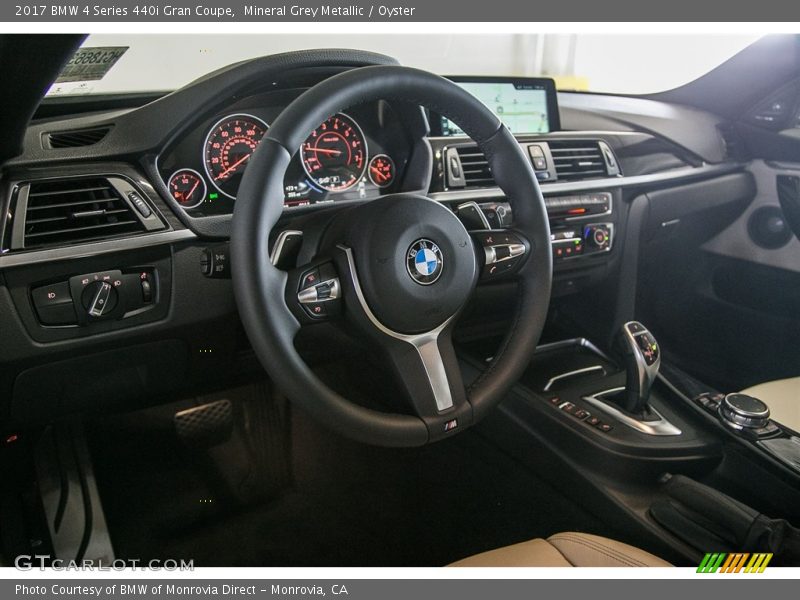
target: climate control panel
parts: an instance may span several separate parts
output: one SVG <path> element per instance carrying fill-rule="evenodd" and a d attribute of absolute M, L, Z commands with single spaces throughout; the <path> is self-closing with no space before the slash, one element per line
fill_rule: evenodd
<path fill-rule="evenodd" d="M 554 261 L 557 261 L 584 256 L 606 252 L 610 251 L 613 243 L 613 223 L 604 222 L 602 223 L 592 223 L 576 227 L 554 229 L 551 233 L 551 240 Z"/>

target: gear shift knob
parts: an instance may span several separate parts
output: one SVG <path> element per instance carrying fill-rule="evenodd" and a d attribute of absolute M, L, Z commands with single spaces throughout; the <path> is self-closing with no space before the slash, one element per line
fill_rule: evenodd
<path fill-rule="evenodd" d="M 624 351 L 627 377 L 624 408 L 627 412 L 636 415 L 646 414 L 648 410 L 648 402 L 651 388 L 657 376 L 661 361 L 660 348 L 652 334 L 640 322 L 632 321 L 623 325 L 621 339 Z"/>

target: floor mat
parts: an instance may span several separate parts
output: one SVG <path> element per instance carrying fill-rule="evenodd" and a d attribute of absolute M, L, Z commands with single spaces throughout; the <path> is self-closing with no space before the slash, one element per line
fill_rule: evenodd
<path fill-rule="evenodd" d="M 184 406 L 172 406 L 107 418 L 88 424 L 98 483 L 117 557 L 146 560 L 154 558 L 194 559 L 196 566 L 439 566 L 476 552 L 565 530 L 600 531 L 602 526 L 591 515 L 471 431 L 422 449 L 389 449 L 364 446 L 336 436 L 295 410 L 290 418 L 292 479 L 274 497 L 244 504 L 219 494 L 206 462 L 193 459 L 176 437 L 170 417 Z"/>

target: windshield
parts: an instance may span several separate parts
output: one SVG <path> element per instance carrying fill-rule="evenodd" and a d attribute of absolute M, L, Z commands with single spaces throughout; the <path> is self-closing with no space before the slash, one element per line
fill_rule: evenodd
<path fill-rule="evenodd" d="M 652 93 L 671 89 L 692 81 L 711 70 L 758 39 L 757 35 L 667 35 L 521 34 L 486 35 L 462 34 L 309 35 L 90 35 L 82 46 L 96 50 L 75 59 L 47 95 L 99 94 L 165 91 L 174 90 L 215 69 L 246 59 L 287 51 L 314 48 L 356 48 L 394 56 L 403 64 L 446 75 L 542 76 L 555 78 L 558 89 L 628 94 Z"/>

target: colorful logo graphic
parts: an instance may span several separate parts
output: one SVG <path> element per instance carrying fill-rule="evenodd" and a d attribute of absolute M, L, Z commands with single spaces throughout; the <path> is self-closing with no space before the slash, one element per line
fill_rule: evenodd
<path fill-rule="evenodd" d="M 770 553 L 707 553 L 696 570 L 700 573 L 763 573 L 774 555 Z"/>

